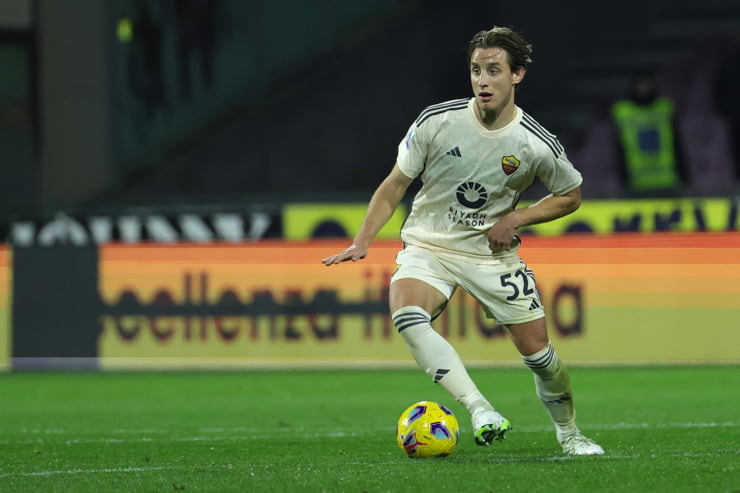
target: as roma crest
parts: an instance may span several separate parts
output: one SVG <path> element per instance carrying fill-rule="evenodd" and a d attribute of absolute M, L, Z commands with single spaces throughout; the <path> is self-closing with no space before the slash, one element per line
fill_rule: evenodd
<path fill-rule="evenodd" d="M 510 175 L 516 171 L 520 165 L 520 160 L 512 155 L 503 157 L 501 162 L 503 171 L 506 175 Z"/>

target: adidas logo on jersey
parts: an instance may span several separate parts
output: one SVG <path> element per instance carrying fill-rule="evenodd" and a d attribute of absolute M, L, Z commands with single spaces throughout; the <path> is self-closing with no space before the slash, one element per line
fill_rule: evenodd
<path fill-rule="evenodd" d="M 537 299 L 533 299 L 531 304 L 529 308 L 529 310 L 532 310 L 540 308 L 541 306 Z"/>
<path fill-rule="evenodd" d="M 456 147 L 446 152 L 445 154 L 451 156 L 458 157 L 462 157 L 460 152 L 459 147 L 456 146 Z"/>

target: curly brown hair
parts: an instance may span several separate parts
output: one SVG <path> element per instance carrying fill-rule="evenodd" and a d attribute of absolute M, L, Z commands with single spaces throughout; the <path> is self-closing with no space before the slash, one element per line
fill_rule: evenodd
<path fill-rule="evenodd" d="M 531 58 L 532 46 L 521 34 L 507 27 L 495 26 L 489 30 L 483 30 L 475 34 L 468 43 L 467 58 L 468 66 L 474 51 L 479 48 L 489 48 L 498 47 L 504 49 L 507 53 L 507 57 L 511 70 L 515 71 L 521 67 L 526 69 L 528 64 L 532 62 Z"/>

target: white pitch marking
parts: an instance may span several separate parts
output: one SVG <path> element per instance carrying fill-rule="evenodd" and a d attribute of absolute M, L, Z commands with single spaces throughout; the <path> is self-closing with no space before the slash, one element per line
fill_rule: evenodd
<path fill-rule="evenodd" d="M 58 470 L 0 474 L 0 478 L 19 477 L 39 477 L 57 475 L 90 474 L 113 473 L 146 472 L 152 471 L 181 469 L 183 467 L 140 467 L 118 468 Z M 645 454 L 611 455 L 607 452 L 604 456 L 591 456 L 596 460 L 619 459 L 630 459 L 668 457 L 686 457 L 693 458 L 722 456 L 724 453 L 675 453 L 663 455 L 659 454 Z M 491 463 L 513 463 L 537 461 L 542 462 L 554 462 L 576 460 L 580 458 L 566 456 L 549 456 L 543 457 L 499 458 L 490 459 Z M 370 462 L 353 461 L 344 463 L 345 465 L 357 466 L 397 465 L 398 461 Z M 226 468 L 231 469 L 232 465 L 200 465 L 199 469 L 217 469 Z M 249 468 L 270 468 L 272 464 L 251 464 Z M 429 464 L 429 461 L 418 461 L 414 464 Z M 409 462 L 403 461 L 404 467 L 408 467 Z"/>
<path fill-rule="evenodd" d="M 57 470 L 20 473 L 10 473 L 0 474 L 0 478 L 19 477 L 39 477 L 57 475 L 92 474 L 146 472 L 162 470 L 171 470 L 183 468 L 174 466 L 170 467 L 140 467 L 118 468 Z M 608 453 L 602 456 L 591 456 L 596 460 L 619 459 L 630 459 L 668 457 L 690 457 L 695 458 L 725 455 L 721 453 L 676 453 L 663 455 L 657 454 L 610 455 Z M 513 463 L 537 461 L 542 462 L 554 462 L 576 460 L 580 458 L 565 456 L 549 456 L 545 457 L 497 458 L 485 462 L 502 463 Z M 355 461 L 343 463 L 346 465 L 357 466 L 397 465 L 398 461 L 370 462 Z M 231 465 L 200 465 L 198 469 L 212 469 L 231 468 Z M 272 464 L 251 464 L 249 468 L 270 468 Z M 427 461 L 418 461 L 414 464 L 425 465 L 431 464 Z M 403 461 L 404 467 L 408 467 L 409 462 Z"/>
<path fill-rule="evenodd" d="M 114 473 L 142 472 L 173 469 L 174 467 L 131 467 L 127 468 L 84 469 L 63 470 L 41 471 L 22 473 L 12 473 L 0 474 L 0 478 L 13 477 L 22 477 L 43 476 L 60 475 L 83 474 Z"/>
<path fill-rule="evenodd" d="M 98 443 L 116 444 L 121 443 L 177 442 L 218 441 L 250 440 L 268 438 L 280 432 L 288 432 L 294 434 L 298 431 L 304 431 L 301 436 L 305 438 L 326 437 L 337 438 L 356 437 L 379 432 L 391 431 L 395 428 L 380 428 L 366 431 L 362 433 L 352 432 L 346 432 L 332 428 L 320 428 L 308 433 L 303 427 L 297 429 L 289 428 L 274 429 L 267 433 L 262 429 L 248 429 L 243 427 L 227 428 L 203 428 L 198 430 L 205 435 L 178 437 L 149 436 L 137 437 L 93 438 L 78 437 L 62 441 L 68 445 Z M 581 424 L 582 430 L 608 430 L 691 428 L 729 428 L 738 427 L 737 423 L 730 422 L 710 423 L 662 423 L 658 424 L 640 423 Z M 49 435 L 55 438 L 67 433 L 62 430 L 55 429 L 52 433 L 48 433 L 43 430 L 22 430 L 27 433 L 38 437 L 30 440 L 0 440 L 0 445 L 11 445 L 57 443 Z M 129 435 L 142 434 L 161 435 L 169 430 L 164 429 L 154 430 L 133 430 L 117 429 L 113 432 L 119 435 Z M 525 433 L 546 432 L 552 430 L 551 426 L 540 425 L 530 426 L 515 426 L 516 433 Z M 206 434 L 210 432 L 215 433 L 231 433 L 238 432 L 246 434 L 222 436 Z"/>
<path fill-rule="evenodd" d="M 693 422 L 679 423 L 629 423 L 622 422 L 618 423 L 600 424 L 595 423 L 587 424 L 579 423 L 584 428 L 605 430 L 667 428 L 703 428 L 726 427 L 737 427 L 739 423 L 731 422 L 719 422 L 697 423 Z M 199 428 L 196 432 L 205 434 L 214 433 L 231 433 L 235 432 L 246 433 L 258 433 L 264 431 L 264 427 L 240 427 L 226 428 Z M 152 428 L 134 429 L 118 428 L 111 430 L 111 433 L 120 434 L 159 434 L 169 432 L 169 429 L 161 428 Z M 24 428 L 16 431 L 21 433 L 35 435 L 60 435 L 72 432 L 62 429 L 32 429 Z M 549 425 L 520 425 L 515 430 L 520 431 L 531 432 L 548 431 L 553 428 Z M 297 430 L 306 430 L 304 426 L 281 428 L 270 430 L 270 434 L 283 432 L 288 433 L 293 433 Z M 394 427 L 383 427 L 367 431 L 370 433 L 390 429 Z M 332 430 L 327 433 L 335 432 L 336 428 L 312 428 L 312 430 Z M 0 430 L 0 437 L 4 434 Z M 74 430 L 76 434 L 80 430 Z"/>

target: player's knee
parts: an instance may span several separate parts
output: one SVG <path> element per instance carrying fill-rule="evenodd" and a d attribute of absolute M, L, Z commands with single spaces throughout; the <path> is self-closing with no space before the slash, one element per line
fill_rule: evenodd
<path fill-rule="evenodd" d="M 527 358 L 541 352 L 546 350 L 550 343 L 545 323 L 544 318 L 528 322 L 517 324 L 510 324 L 506 326 L 513 342 L 522 356 L 522 357 Z"/>

